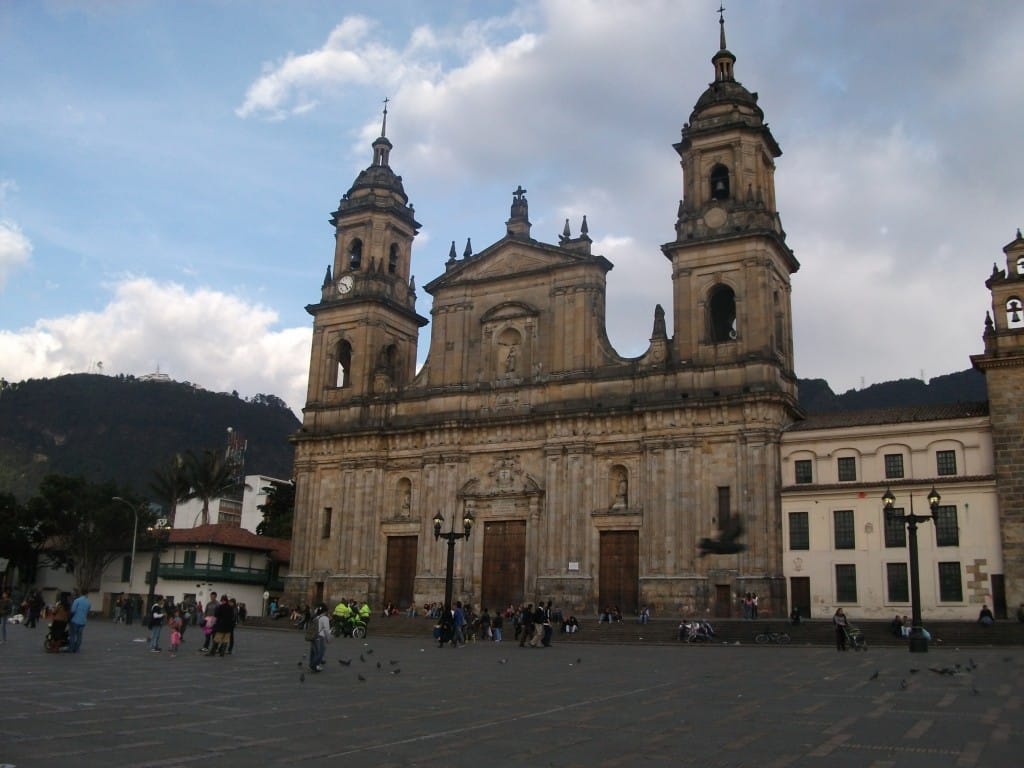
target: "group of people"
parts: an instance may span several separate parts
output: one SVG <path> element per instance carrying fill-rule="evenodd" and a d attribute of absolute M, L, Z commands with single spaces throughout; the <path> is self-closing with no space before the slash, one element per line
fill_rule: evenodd
<path fill-rule="evenodd" d="M 158 653 L 162 651 L 161 638 L 164 625 L 169 629 L 170 653 L 176 656 L 184 640 L 186 629 L 190 624 L 200 626 L 204 637 L 203 645 L 198 649 L 198 653 L 221 657 L 232 654 L 234 649 L 236 625 L 244 620 L 244 605 L 225 595 L 218 596 L 217 592 L 211 591 L 209 599 L 204 605 L 200 599 L 194 604 L 175 604 L 172 598 L 157 599 L 150 608 L 146 620 L 150 633 L 149 647 L 151 652 Z"/>
<path fill-rule="evenodd" d="M 743 619 L 748 620 L 756 620 L 758 617 L 758 607 L 759 599 L 756 593 L 747 592 L 744 596 L 741 602 L 741 614 Z"/>

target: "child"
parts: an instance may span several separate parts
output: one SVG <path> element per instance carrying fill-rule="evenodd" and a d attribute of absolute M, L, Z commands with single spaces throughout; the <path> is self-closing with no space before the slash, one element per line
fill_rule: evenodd
<path fill-rule="evenodd" d="M 182 618 L 179 610 L 175 610 L 170 621 L 171 637 L 171 642 L 170 651 L 172 655 L 176 655 L 180 646 L 182 637 Z"/>

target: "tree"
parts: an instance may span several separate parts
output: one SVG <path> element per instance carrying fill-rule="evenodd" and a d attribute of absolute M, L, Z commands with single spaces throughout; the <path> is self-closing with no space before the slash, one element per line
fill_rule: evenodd
<path fill-rule="evenodd" d="M 168 526 L 173 528 L 178 504 L 190 498 L 190 483 L 187 475 L 185 459 L 180 454 L 176 454 L 166 466 L 152 471 L 152 477 L 148 485 L 150 490 L 159 502 L 165 505 L 168 511 Z"/>
<path fill-rule="evenodd" d="M 222 453 L 207 449 L 198 456 L 189 450 L 185 457 L 185 470 L 190 489 L 189 497 L 202 499 L 201 525 L 209 525 L 209 506 L 212 499 L 220 497 L 237 487 L 238 483 L 234 468 L 226 459 Z"/>
<path fill-rule="evenodd" d="M 104 570 L 131 547 L 136 514 L 125 505 L 112 500 L 116 495 L 126 499 L 129 495 L 112 482 L 92 483 L 81 477 L 49 475 L 43 479 L 38 496 L 28 500 L 28 510 L 46 534 L 42 555 L 54 567 L 63 567 L 74 574 L 75 586 L 84 593 L 98 586 Z M 139 526 L 147 525 L 150 521 L 139 519 Z"/>
<path fill-rule="evenodd" d="M 7 573 L 12 573 L 12 578 L 3 578 L 4 583 L 10 584 L 27 582 L 33 579 L 38 556 L 46 537 L 44 526 L 40 521 L 32 519 L 27 507 L 19 503 L 14 495 L 5 492 L 0 494 L 0 557 L 8 559 Z M 0 572 L 0 577 L 5 577 L 5 572 Z M 13 574 L 17 574 L 17 581 L 14 580 Z"/>
<path fill-rule="evenodd" d="M 294 482 L 272 481 L 270 485 L 260 489 L 267 495 L 264 504 L 257 506 L 263 516 L 263 521 L 257 525 L 256 534 L 264 536 L 291 539 L 295 500 L 295 487 Z"/>

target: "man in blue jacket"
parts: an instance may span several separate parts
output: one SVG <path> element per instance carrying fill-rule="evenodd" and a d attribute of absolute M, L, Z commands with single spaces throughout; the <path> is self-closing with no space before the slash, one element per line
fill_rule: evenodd
<path fill-rule="evenodd" d="M 72 653 L 77 653 L 81 646 L 82 636 L 91 606 L 89 601 L 85 594 L 80 594 L 75 590 L 76 597 L 71 604 L 69 622 L 69 636 L 68 651 Z"/>

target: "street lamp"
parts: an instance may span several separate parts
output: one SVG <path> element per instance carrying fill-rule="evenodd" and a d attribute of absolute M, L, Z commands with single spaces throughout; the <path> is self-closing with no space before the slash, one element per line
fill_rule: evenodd
<path fill-rule="evenodd" d="M 936 520 L 941 497 L 933 485 L 927 497 L 930 510 L 929 515 L 915 515 L 913 511 L 913 499 L 911 494 L 910 503 L 910 514 L 898 513 L 894 510 L 895 496 L 888 487 L 882 497 L 885 520 L 898 520 L 906 524 L 908 536 L 912 618 L 912 624 L 909 637 L 909 652 L 928 652 L 928 641 L 923 629 L 920 602 L 919 565 L 917 534 L 917 523 Z"/>
<path fill-rule="evenodd" d="M 445 533 L 441 531 L 444 521 L 442 514 L 438 510 L 433 519 L 435 540 L 443 538 L 448 543 L 444 611 L 450 611 L 453 585 L 454 544 L 456 540 L 469 537 L 474 522 L 474 518 L 471 511 L 467 509 L 463 516 L 464 533 L 458 533 L 454 531 L 455 519 L 453 515 L 450 531 Z"/>
<path fill-rule="evenodd" d="M 121 497 L 115 496 L 112 501 L 122 503 L 129 507 L 133 512 L 134 518 L 131 555 L 130 560 L 129 583 L 128 595 L 131 595 L 133 590 L 132 586 L 133 582 L 134 570 L 136 551 L 139 514 L 140 509 L 135 507 L 132 503 Z"/>
<path fill-rule="evenodd" d="M 153 526 L 148 526 L 147 531 L 156 539 L 151 559 L 149 585 L 146 610 L 151 611 L 154 602 L 155 590 L 158 578 L 158 571 L 160 559 L 160 554 L 170 532 L 170 527 L 166 518 L 159 518 Z"/>

